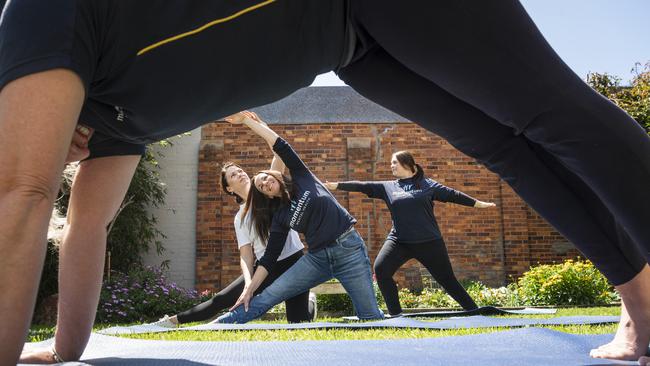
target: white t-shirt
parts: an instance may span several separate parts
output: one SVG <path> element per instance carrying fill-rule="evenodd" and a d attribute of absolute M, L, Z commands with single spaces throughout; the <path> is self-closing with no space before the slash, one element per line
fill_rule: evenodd
<path fill-rule="evenodd" d="M 249 227 L 250 211 L 247 215 L 242 225 L 241 214 L 246 206 L 242 204 L 234 219 L 234 224 L 239 248 L 247 244 L 252 243 L 255 255 L 258 260 L 263 257 L 266 247 L 265 242 L 263 244 L 253 229 Z M 298 233 L 294 230 L 290 230 L 283 249 L 278 259 L 278 261 L 286 258 L 294 254 L 298 251 L 302 250 L 304 246 L 299 237 Z"/>

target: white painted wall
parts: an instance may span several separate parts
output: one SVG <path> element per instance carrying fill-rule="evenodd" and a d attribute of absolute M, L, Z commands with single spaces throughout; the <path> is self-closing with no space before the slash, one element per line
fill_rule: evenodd
<path fill-rule="evenodd" d="M 157 266 L 166 259 L 170 259 L 169 280 L 187 288 L 193 288 L 195 283 L 196 204 L 197 196 L 198 156 L 201 135 L 200 128 L 191 131 L 191 135 L 172 138 L 173 146 L 161 149 L 165 157 L 159 159 L 161 179 L 166 185 L 167 192 L 165 207 L 149 210 L 159 219 L 158 228 L 168 237 L 162 240 L 163 244 L 166 249 L 162 256 L 158 256 L 153 248 L 144 257 L 144 264 Z"/>

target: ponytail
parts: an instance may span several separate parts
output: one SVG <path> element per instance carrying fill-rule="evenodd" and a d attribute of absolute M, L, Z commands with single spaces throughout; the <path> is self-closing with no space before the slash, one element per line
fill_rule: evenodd
<path fill-rule="evenodd" d="M 424 178 L 424 171 L 422 167 L 418 164 L 416 162 L 415 167 L 416 171 L 414 176 L 413 178 L 416 188 L 417 189 L 421 189 L 421 183 Z"/>

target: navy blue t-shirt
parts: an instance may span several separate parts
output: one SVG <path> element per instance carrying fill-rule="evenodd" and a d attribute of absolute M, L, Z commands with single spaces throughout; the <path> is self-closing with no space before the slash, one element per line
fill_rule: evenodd
<path fill-rule="evenodd" d="M 357 222 L 338 202 L 328 189 L 324 187 L 320 180 L 311 172 L 289 144 L 283 138 L 278 138 L 273 147 L 274 152 L 281 158 L 290 172 L 293 185 L 290 204 L 277 211 L 273 217 L 267 248 L 264 257 L 258 262 L 269 270 L 274 264 L 284 244 L 287 233 L 290 228 L 305 235 L 305 239 L 309 252 L 316 252 L 332 244 L 337 238 Z"/>
<path fill-rule="evenodd" d="M 451 202 L 467 206 L 474 206 L 476 200 L 461 192 L 445 186 L 428 178 L 420 179 L 418 189 L 413 178 L 388 181 L 366 182 L 355 181 L 338 183 L 338 189 L 348 191 L 365 193 L 368 197 L 381 199 L 385 201 L 391 213 L 393 227 L 388 235 L 388 239 L 393 239 L 401 242 L 412 243 L 434 240 L 442 238 L 433 210 L 435 200 L 443 202 Z"/>

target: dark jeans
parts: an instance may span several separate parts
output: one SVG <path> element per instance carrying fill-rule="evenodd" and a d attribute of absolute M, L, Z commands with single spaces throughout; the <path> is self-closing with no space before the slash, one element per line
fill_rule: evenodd
<path fill-rule="evenodd" d="M 499 176 L 538 213 L 581 250 L 614 285 L 624 284 L 641 271 L 650 256 L 650 226 L 648 222 L 650 202 L 650 139 L 642 127 L 626 113 L 593 90 L 569 69 L 545 41 L 521 5 L 515 0 L 489 1 L 402 2 L 399 6 L 388 0 L 352 0 L 352 21 L 362 41 L 354 62 L 338 71 L 340 77 L 361 94 L 385 107 L 410 119 L 447 140 L 460 151 L 474 158 Z"/>
<path fill-rule="evenodd" d="M 458 281 L 454 275 L 445 244 L 442 239 L 419 243 L 402 243 L 391 239 L 387 239 L 381 249 L 375 261 L 374 270 L 379 287 L 385 300 L 388 311 L 392 315 L 396 315 L 402 312 L 396 284 L 392 277 L 399 268 L 409 260 L 414 258 L 424 265 L 432 276 L 447 292 L 457 302 L 466 310 L 476 309 L 477 305 Z"/>
<path fill-rule="evenodd" d="M 243 291 L 245 283 L 243 274 L 219 292 L 213 298 L 177 315 L 179 323 L 184 323 L 208 320 L 214 317 L 220 312 L 233 306 Z M 288 322 L 293 323 L 312 321 L 313 311 L 309 309 L 308 302 L 309 291 L 308 290 L 285 301 L 286 309 L 286 314 Z M 303 252 L 299 251 L 294 254 L 280 261 L 278 261 L 269 274 L 256 291 L 255 294 L 260 293 L 286 271 L 303 256 Z"/>

